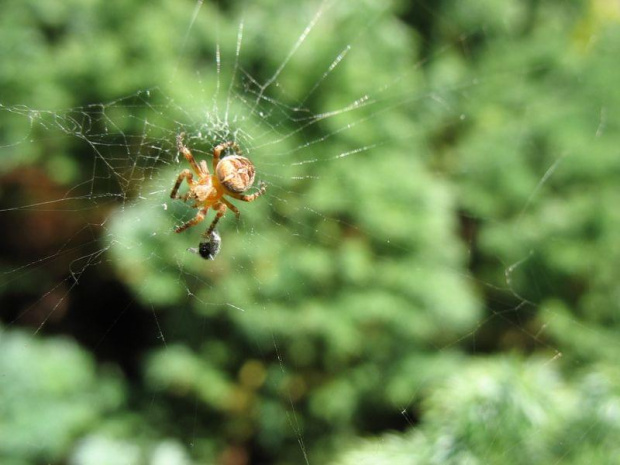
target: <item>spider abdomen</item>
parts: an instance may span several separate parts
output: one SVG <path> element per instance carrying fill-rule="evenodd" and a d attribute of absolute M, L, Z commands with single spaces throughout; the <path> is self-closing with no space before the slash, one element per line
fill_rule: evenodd
<path fill-rule="evenodd" d="M 227 190 L 234 193 L 242 193 L 251 187 L 254 181 L 255 175 L 255 170 L 254 166 L 250 160 L 240 155 L 231 155 L 221 159 L 216 168 L 216 173 L 218 180 L 223 187 Z"/>

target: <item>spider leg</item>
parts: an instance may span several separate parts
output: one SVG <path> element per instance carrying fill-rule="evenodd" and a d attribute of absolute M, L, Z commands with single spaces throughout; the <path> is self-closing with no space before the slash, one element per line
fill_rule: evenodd
<path fill-rule="evenodd" d="M 193 185 L 193 176 L 189 169 L 184 169 L 179 175 L 173 188 L 170 195 L 172 199 L 180 198 L 186 201 L 187 197 L 187 194 L 183 196 L 177 196 L 178 190 L 183 180 L 183 179 L 187 179 L 187 183 L 191 186 Z"/>
<path fill-rule="evenodd" d="M 186 133 L 180 133 L 177 137 L 177 147 L 178 149 L 189 163 L 194 173 L 201 177 L 209 174 L 208 167 L 207 169 L 206 163 L 204 164 L 201 163 L 201 166 L 199 167 L 189 149 L 183 144 L 183 139 Z M 207 170 L 204 173 L 202 169 Z"/>
<path fill-rule="evenodd" d="M 203 221 L 205 217 L 208 210 L 208 207 L 203 207 L 205 208 L 200 209 L 194 218 L 182 225 L 176 228 L 175 231 L 176 233 L 180 233 L 184 231 L 190 227 L 194 226 Z"/>
<path fill-rule="evenodd" d="M 225 213 L 227 209 L 227 208 L 226 204 L 222 203 L 220 203 L 213 207 L 217 210 L 217 213 L 215 217 L 209 227 L 206 231 L 202 236 L 206 238 L 212 237 L 211 236 L 211 235 L 220 219 Z"/>
<path fill-rule="evenodd" d="M 262 181 L 259 186 L 259 190 L 253 194 L 247 195 L 235 193 L 227 192 L 227 196 L 228 195 L 239 200 L 241 200 L 247 202 L 251 202 L 255 200 L 257 198 L 265 193 L 266 189 L 266 184 Z"/>
<path fill-rule="evenodd" d="M 229 141 L 224 143 L 220 144 L 214 148 L 213 153 L 213 168 L 214 172 L 220 160 L 220 156 L 222 152 L 228 148 L 232 148 L 238 155 L 242 155 L 242 152 L 240 148 L 237 143 L 232 141 Z"/>
<path fill-rule="evenodd" d="M 222 197 L 220 200 L 223 203 L 231 210 L 235 213 L 237 220 L 240 216 L 240 212 L 236 206 L 231 203 L 226 199 Z"/>

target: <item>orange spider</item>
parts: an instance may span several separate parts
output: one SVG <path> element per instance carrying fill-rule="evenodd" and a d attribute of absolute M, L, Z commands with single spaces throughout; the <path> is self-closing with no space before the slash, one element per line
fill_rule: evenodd
<path fill-rule="evenodd" d="M 216 216 L 202 237 L 210 237 L 217 223 L 229 207 L 238 218 L 240 214 L 239 210 L 224 197 L 226 195 L 247 202 L 251 202 L 266 192 L 266 185 L 261 182 L 258 191 L 250 195 L 242 194 L 252 186 L 255 176 L 255 168 L 250 160 L 242 156 L 242 151 L 235 142 L 230 141 L 219 144 L 213 150 L 213 168 L 214 174 L 210 174 L 205 159 L 198 165 L 190 151 L 183 143 L 184 132 L 177 136 L 177 147 L 189 163 L 194 173 L 198 176 L 198 180 L 194 181 L 192 173 L 189 169 L 184 169 L 179 175 L 170 195 L 172 199 L 190 200 L 194 202 L 193 208 L 200 208 L 193 219 L 176 228 L 174 232 L 179 233 L 203 221 L 210 207 L 217 211 Z M 180 185 L 185 178 L 189 186 L 189 191 L 183 195 L 177 196 Z M 227 149 L 233 149 L 237 154 L 224 157 L 220 160 L 221 153 Z"/>

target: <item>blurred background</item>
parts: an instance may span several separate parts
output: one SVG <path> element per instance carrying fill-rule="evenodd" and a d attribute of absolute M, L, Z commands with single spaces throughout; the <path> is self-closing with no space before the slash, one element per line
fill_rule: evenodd
<path fill-rule="evenodd" d="M 4 0 L 0 20 L 0 463 L 5 464 L 151 464 L 339 464 L 618 463 L 620 452 L 620 292 L 619 279 L 620 182 L 620 3 L 612 0 L 332 1 L 64 1 Z M 174 143 L 180 132 L 196 157 L 209 161 L 213 145 L 236 139 L 268 186 L 266 195 L 221 220 L 222 252 L 212 263 L 188 252 L 212 218 L 178 236 L 173 228 L 194 216 L 194 210 L 168 197 L 176 176 L 186 165 Z"/>

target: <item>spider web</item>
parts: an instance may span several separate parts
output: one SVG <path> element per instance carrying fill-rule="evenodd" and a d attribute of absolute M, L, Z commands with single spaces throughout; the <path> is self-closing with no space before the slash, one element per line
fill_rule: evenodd
<path fill-rule="evenodd" d="M 491 93 L 499 108 L 517 96 L 525 114 L 545 113 L 548 103 L 504 82 L 525 86 L 531 74 L 545 71 L 545 66 L 521 69 L 518 59 L 468 75 L 463 66 L 477 62 L 477 41 L 499 33 L 442 18 L 452 40 L 431 49 L 429 35 L 411 38 L 389 7 L 366 1 L 360 9 L 336 2 L 306 2 L 301 9 L 249 3 L 226 12 L 198 0 L 172 28 L 181 40 L 173 67 L 162 71 L 157 83 L 111 101 L 45 111 L 34 103 L 0 106 L 11 125 L 1 148 L 6 156 L 3 242 L 24 246 L 3 258 L 4 337 L 22 325 L 38 338 L 69 333 L 103 362 L 118 361 L 122 350 L 133 354 L 121 363 L 126 378 L 140 377 L 147 386 L 133 408 L 153 420 L 174 421 L 159 411 L 176 399 L 181 433 L 172 442 L 139 448 L 92 433 L 70 455 L 76 463 L 87 463 L 94 450 L 126 445 L 121 454 L 135 464 L 145 457 L 174 457 L 164 464 L 216 459 L 225 462 L 329 463 L 346 437 L 353 393 L 345 379 L 354 378 L 371 393 L 359 400 L 372 406 L 356 420 L 366 435 L 416 427 L 424 391 L 443 377 L 436 371 L 455 372 L 466 354 L 481 355 L 503 346 L 537 354 L 543 365 L 557 365 L 565 348 L 556 333 L 581 322 L 558 306 L 541 304 L 554 291 L 539 263 L 546 250 L 532 233 L 545 225 L 545 210 L 557 200 L 548 186 L 580 165 L 577 152 L 548 151 L 545 157 L 532 156 L 534 180 L 501 192 L 512 214 L 484 199 L 475 189 L 461 201 L 457 196 L 491 169 L 507 185 L 519 176 L 516 149 L 490 160 L 470 154 L 485 151 L 485 138 L 472 138 L 467 155 L 450 145 L 477 120 L 490 131 L 497 122 L 489 106 L 481 116 L 470 103 Z M 180 133 L 197 161 L 210 160 L 213 146 L 235 140 L 257 168 L 257 179 L 267 182 L 267 193 L 251 204 L 241 204 L 238 222 L 230 211 L 218 224 L 223 251 L 211 262 L 190 252 L 213 217 L 177 236 L 173 229 L 193 217 L 197 211 L 168 197 L 177 175 L 186 165 L 175 144 Z M 596 105 L 584 133 L 597 142 L 608 140 L 608 108 Z M 211 434 L 225 423 L 230 444 L 210 443 L 201 425 L 212 413 L 216 418 Z M 538 142 L 523 120 L 511 125 L 535 154 Z M 269 33 L 268 22 L 290 21 L 285 37 Z M 564 113 L 558 108 L 540 118 L 540 126 Z M 570 95 L 575 79 L 558 88 L 560 97 Z M 392 373 L 381 373 L 380 364 L 398 359 Z M 441 11 L 420 3 L 420 12 L 431 17 Z M 68 154 L 48 159 L 39 147 Z M 593 430 L 604 423 L 599 417 L 583 421 Z M 483 259 L 500 262 L 496 267 L 476 268 Z M 248 407 L 258 396 L 264 399 L 257 411 Z M 334 432 L 332 440 L 316 431 L 326 427 Z M 73 156 L 80 161 L 72 169 L 63 164 Z M 384 376 L 386 390 L 372 391 Z M 480 381 L 486 375 L 473 369 L 471 376 Z M 56 228 L 64 230 L 61 239 L 53 239 Z M 408 446 L 397 442 L 395 450 L 406 451 Z M 476 232 L 490 224 L 481 240 Z M 571 364 L 587 358 L 577 353 Z M 588 328 L 595 338 L 604 332 Z M 504 341 L 491 334 L 499 329 Z M 387 67 L 391 73 L 372 72 Z"/>

